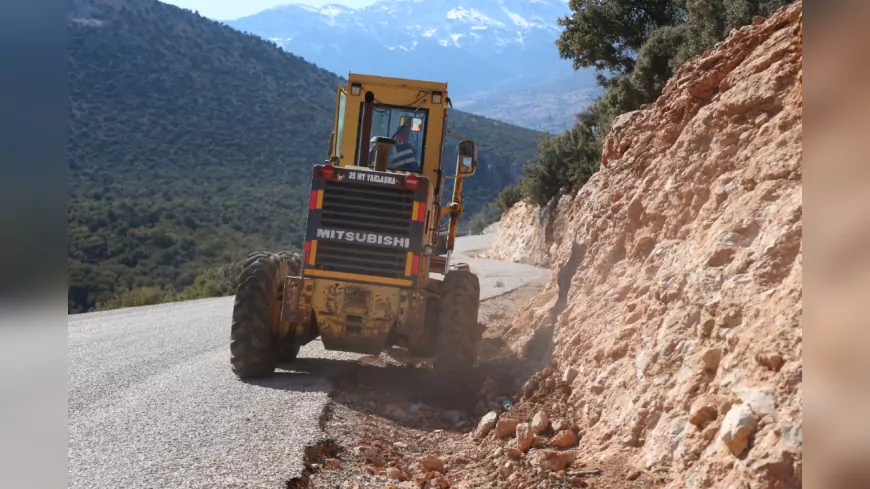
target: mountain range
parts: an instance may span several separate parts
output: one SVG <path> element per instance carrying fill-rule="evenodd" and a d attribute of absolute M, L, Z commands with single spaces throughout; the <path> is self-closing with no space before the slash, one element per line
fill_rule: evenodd
<path fill-rule="evenodd" d="M 570 13 L 566 0 L 382 0 L 365 7 L 355 8 L 338 5 L 316 7 L 294 4 L 272 8 L 253 15 L 224 22 L 234 28 L 257 35 L 321 67 L 341 75 L 352 72 L 447 81 L 456 107 L 537 129 L 559 130 L 573 125 L 573 115 L 594 97 L 598 90 L 592 70 L 574 71 L 570 61 L 559 58 L 555 42 L 562 29 L 556 20 Z"/>
<path fill-rule="evenodd" d="M 68 18 L 68 234 L 69 312 L 87 311 L 116 295 L 145 288 L 176 293 L 197 284 L 208 270 L 226 265 L 257 249 L 298 249 L 313 165 L 324 160 L 332 128 L 336 87 L 345 80 L 253 35 L 248 35 L 184 9 L 153 0 L 70 0 Z M 534 157 L 539 132 L 451 109 L 447 127 L 480 142 L 479 174 L 467 181 L 465 196 L 467 218 L 495 199 L 502 188 L 517 181 L 523 165 Z M 444 159 L 450 169 L 455 164 L 455 140 L 446 142 Z"/>

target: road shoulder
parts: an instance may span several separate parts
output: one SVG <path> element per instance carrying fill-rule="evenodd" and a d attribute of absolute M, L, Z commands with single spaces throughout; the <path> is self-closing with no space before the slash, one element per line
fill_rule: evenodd
<path fill-rule="evenodd" d="M 287 485 L 293 489 L 372 487 L 422 487 L 412 481 L 422 478 L 419 458 L 429 455 L 447 463 L 444 476 L 455 483 L 472 475 L 463 472 L 462 461 L 477 458 L 476 443 L 468 437 L 481 413 L 488 409 L 486 398 L 508 396 L 519 387 L 515 383 L 529 371 L 510 349 L 502 337 L 515 316 L 525 308 L 544 286 L 543 279 L 482 301 L 479 318 L 487 327 L 481 351 L 480 363 L 469 385 L 445 390 L 431 388 L 430 371 L 423 365 L 387 354 L 363 358 L 331 379 L 334 387 L 330 395 L 330 402 L 321 421 L 325 437 L 306 451 L 305 472 Z"/>

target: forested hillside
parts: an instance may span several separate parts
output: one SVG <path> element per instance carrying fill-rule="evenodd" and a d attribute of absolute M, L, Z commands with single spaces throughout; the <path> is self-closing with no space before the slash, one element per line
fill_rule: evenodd
<path fill-rule="evenodd" d="M 82 312 L 127 290 L 150 287 L 153 293 L 179 292 L 192 285 L 202 272 L 234 261 L 256 249 L 295 249 L 299 244 L 311 165 L 322 160 L 326 153 L 334 110 L 334 89 L 341 79 L 256 37 L 242 33 L 188 11 L 151 0 L 71 0 L 69 19 L 69 120 L 68 163 L 69 209 L 68 218 L 69 312 Z M 471 213 L 495 197 L 503 187 L 516 181 L 524 163 L 533 157 L 538 133 L 452 110 L 451 129 L 480 141 L 482 172 L 468 184 L 468 206 Z M 455 153 L 447 150 L 444 158 L 452 158 Z"/>

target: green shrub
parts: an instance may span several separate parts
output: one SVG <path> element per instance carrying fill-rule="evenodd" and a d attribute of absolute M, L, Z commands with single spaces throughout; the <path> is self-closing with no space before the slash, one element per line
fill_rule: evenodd
<path fill-rule="evenodd" d="M 505 212 L 522 199 L 522 191 L 518 185 L 511 185 L 502 190 L 497 201 L 497 207 L 501 212 Z"/>
<path fill-rule="evenodd" d="M 192 285 L 188 287 L 178 294 L 179 300 L 186 300 L 202 298 L 230 296 L 235 294 L 236 289 L 238 285 L 238 280 L 242 270 L 243 260 L 237 260 L 229 264 L 212 267 L 207 269 L 197 276 Z"/>
<path fill-rule="evenodd" d="M 171 295 L 161 288 L 155 287 L 141 287 L 128 290 L 123 290 L 117 293 L 110 299 L 97 305 L 96 310 L 107 310 L 130 307 L 134 307 L 152 305 L 166 302 Z"/>
<path fill-rule="evenodd" d="M 238 280 L 242 269 L 243 260 L 239 259 L 227 264 L 209 268 L 197 275 L 192 285 L 177 293 L 170 288 L 163 288 L 151 286 L 135 287 L 131 289 L 125 289 L 115 293 L 111 299 L 97 303 L 96 310 L 109 310 L 128 307 L 133 307 L 204 298 L 230 296 L 234 295 L 238 284 Z"/>
<path fill-rule="evenodd" d="M 597 113 L 589 112 L 578 115 L 578 121 L 573 127 L 562 134 L 554 137 L 544 136 L 539 143 L 539 152 L 534 161 L 524 168 L 524 176 L 519 184 L 522 198 L 532 203 L 543 206 L 563 191 L 571 191 L 583 185 L 599 168 L 601 155 L 601 133 L 598 125 L 599 121 Z"/>

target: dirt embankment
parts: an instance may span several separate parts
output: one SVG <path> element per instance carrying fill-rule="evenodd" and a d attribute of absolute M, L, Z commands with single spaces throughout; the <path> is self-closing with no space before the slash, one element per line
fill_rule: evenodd
<path fill-rule="evenodd" d="M 521 204 L 505 216 L 490 256 L 552 266 L 554 277 L 542 290 L 525 289 L 488 302 L 480 319 L 488 324 L 487 339 L 477 374 L 455 382 L 474 385 L 451 395 L 433 387 L 423 371 L 401 367 L 356 368 L 336 378 L 333 410 L 324 424 L 337 448 L 311 462 L 316 474 L 303 487 L 447 488 L 628 487 L 785 489 L 802 486 L 802 11 L 799 3 L 735 32 L 713 49 L 686 63 L 651 107 L 621 116 L 606 141 L 601 170 L 574 196 L 567 196 L 544 211 Z"/>
<path fill-rule="evenodd" d="M 621 458 L 629 463 L 628 475 L 652 474 L 676 487 L 799 487 L 801 483 L 802 416 L 802 10 L 799 3 L 731 34 L 726 41 L 683 66 L 651 108 L 622 115 L 605 143 L 602 168 L 568 203 L 559 202 L 547 216 L 560 222 L 558 236 L 552 235 L 544 212 L 522 205 L 505 216 L 493 251 L 497 257 L 551 263 L 556 273 L 536 306 L 517 321 L 512 332 L 517 346 L 541 328 L 554 327 L 553 380 L 533 382 L 523 403 L 567 417 L 579 439 L 576 455 L 588 461 Z M 511 249 L 510 243 L 533 244 Z"/>

